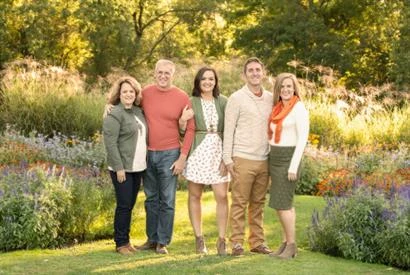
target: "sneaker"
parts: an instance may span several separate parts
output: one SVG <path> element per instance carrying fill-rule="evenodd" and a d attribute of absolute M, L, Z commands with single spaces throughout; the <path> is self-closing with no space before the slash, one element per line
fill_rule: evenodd
<path fill-rule="evenodd" d="M 166 245 L 162 244 L 160 244 L 158 243 L 156 247 L 156 253 L 159 254 L 168 254 L 168 251 Z"/>
<path fill-rule="evenodd" d="M 143 245 L 134 247 L 138 250 L 155 250 L 157 246 L 157 243 L 148 241 L 146 241 Z"/>
<path fill-rule="evenodd" d="M 217 254 L 220 256 L 225 256 L 227 254 L 226 249 L 226 243 L 225 238 L 218 238 L 216 245 L 217 249 Z"/>
<path fill-rule="evenodd" d="M 240 256 L 244 254 L 244 250 L 241 244 L 237 243 L 234 246 L 233 244 L 232 251 L 231 255 L 234 256 Z"/>
<path fill-rule="evenodd" d="M 265 254 L 269 254 L 273 252 L 273 251 L 268 248 L 268 247 L 263 244 L 262 244 L 258 246 L 250 250 L 250 251 L 254 253 Z"/>

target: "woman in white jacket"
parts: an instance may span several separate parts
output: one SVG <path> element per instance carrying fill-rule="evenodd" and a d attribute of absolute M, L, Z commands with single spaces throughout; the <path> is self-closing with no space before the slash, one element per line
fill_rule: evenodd
<path fill-rule="evenodd" d="M 296 186 L 300 173 L 300 164 L 305 146 L 308 140 L 309 128 L 309 115 L 300 97 L 300 88 L 295 75 L 288 73 L 282 73 L 277 76 L 273 93 L 273 109 L 270 117 L 269 124 L 270 162 L 270 173 L 272 182 L 270 192 L 270 197 L 269 206 L 276 210 L 283 229 L 282 236 L 282 244 L 278 250 L 270 255 L 285 259 L 296 257 L 297 249 L 295 237 L 295 226 L 296 214 L 293 205 L 293 199 Z"/>

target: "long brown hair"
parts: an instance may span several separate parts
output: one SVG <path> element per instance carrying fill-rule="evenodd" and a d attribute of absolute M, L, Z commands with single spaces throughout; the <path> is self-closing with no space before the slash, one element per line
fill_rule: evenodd
<path fill-rule="evenodd" d="M 200 82 L 205 72 L 209 71 L 213 72 L 215 79 L 215 86 L 214 86 L 212 94 L 214 98 L 218 97 L 220 93 L 219 88 L 218 81 L 219 83 L 218 77 L 215 70 L 213 68 L 209 67 L 202 67 L 197 73 L 194 79 L 194 87 L 192 91 L 192 95 L 196 97 L 200 97 L 201 95 Z"/>
<path fill-rule="evenodd" d="M 301 101 L 301 97 L 300 86 L 297 79 L 295 75 L 291 73 L 281 73 L 276 77 L 273 92 L 273 105 L 275 106 L 280 100 L 280 96 L 281 88 L 282 84 L 285 79 L 291 79 L 293 83 L 294 87 L 294 94 L 299 97 Z"/>

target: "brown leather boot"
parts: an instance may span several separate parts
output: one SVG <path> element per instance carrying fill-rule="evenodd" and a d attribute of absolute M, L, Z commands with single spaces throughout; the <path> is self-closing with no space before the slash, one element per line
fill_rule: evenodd
<path fill-rule="evenodd" d="M 119 254 L 127 256 L 130 255 L 132 255 L 132 253 L 128 248 L 128 244 L 120 247 L 117 247 L 116 250 Z"/>
<path fill-rule="evenodd" d="M 208 253 L 203 236 L 198 236 L 200 237 L 196 237 L 196 253 L 199 254 L 206 254 L 204 255 L 208 254 Z"/>
<path fill-rule="evenodd" d="M 279 255 L 285 250 L 286 246 L 286 242 L 282 242 L 281 246 L 279 247 L 277 251 L 270 253 L 269 256 L 274 257 L 278 256 Z"/>
<path fill-rule="evenodd" d="M 157 244 L 158 243 L 152 242 L 151 242 L 147 240 L 144 244 L 139 246 L 135 246 L 136 249 L 139 250 L 156 250 Z"/>
<path fill-rule="evenodd" d="M 295 243 L 290 243 L 292 244 L 287 244 L 283 252 L 277 256 L 278 258 L 283 259 L 290 259 L 296 257 L 297 253 L 297 247 Z"/>
<path fill-rule="evenodd" d="M 137 252 L 137 249 L 132 245 L 130 244 L 132 243 L 128 243 L 127 246 L 128 250 L 133 253 Z"/>
<path fill-rule="evenodd" d="M 216 244 L 217 252 L 218 255 L 221 256 L 225 256 L 227 254 L 226 249 L 226 242 L 225 238 L 221 238 L 219 237 Z"/>

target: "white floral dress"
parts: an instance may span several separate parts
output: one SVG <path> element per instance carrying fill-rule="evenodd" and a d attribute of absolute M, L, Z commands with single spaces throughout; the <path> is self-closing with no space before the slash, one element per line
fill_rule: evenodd
<path fill-rule="evenodd" d="M 186 166 L 183 172 L 183 176 L 188 180 L 200 184 L 216 184 L 230 181 L 229 176 L 221 176 L 219 171 L 220 164 L 222 160 L 222 141 L 220 137 L 217 133 L 218 117 L 214 101 L 208 101 L 201 99 L 201 103 L 205 122 L 208 131 L 215 131 L 212 133 L 207 133 L 202 141 L 191 154 L 188 159 Z"/>

